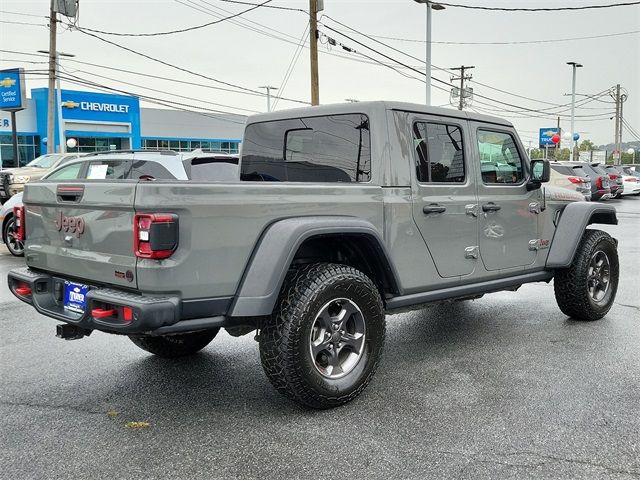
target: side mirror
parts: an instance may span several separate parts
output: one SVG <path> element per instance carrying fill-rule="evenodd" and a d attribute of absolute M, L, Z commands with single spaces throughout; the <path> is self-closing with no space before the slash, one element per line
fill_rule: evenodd
<path fill-rule="evenodd" d="M 550 178 L 550 164 L 548 160 L 532 160 L 530 164 L 530 179 L 527 185 L 527 190 L 532 190 L 540 188 L 542 183 L 548 182 Z"/>

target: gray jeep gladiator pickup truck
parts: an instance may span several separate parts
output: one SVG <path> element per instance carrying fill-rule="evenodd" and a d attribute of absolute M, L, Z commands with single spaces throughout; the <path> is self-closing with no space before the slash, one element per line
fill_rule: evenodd
<path fill-rule="evenodd" d="M 549 163 L 538 159 L 530 162 L 512 124 L 502 119 L 453 110 L 390 102 L 366 102 L 277 112 L 250 117 L 246 125 L 237 182 L 109 180 L 40 181 L 26 186 L 23 208 L 17 210 L 27 267 L 11 271 L 8 276 L 10 291 L 39 312 L 60 321 L 58 337 L 78 339 L 95 331 L 127 335 L 137 346 L 162 357 L 176 357 L 195 353 L 211 342 L 222 326 L 235 337 L 256 330 L 264 370 L 276 389 L 294 401 L 315 408 L 328 408 L 348 402 L 364 390 L 378 366 L 385 337 L 385 314 L 437 302 L 478 298 L 488 292 L 515 290 L 524 283 L 554 281 L 555 297 L 562 313 L 579 320 L 597 320 L 609 312 L 618 287 L 617 242 L 603 231 L 587 228 L 591 223 L 617 224 L 616 211 L 611 206 L 587 202 L 576 192 L 544 185 L 549 176 Z"/>

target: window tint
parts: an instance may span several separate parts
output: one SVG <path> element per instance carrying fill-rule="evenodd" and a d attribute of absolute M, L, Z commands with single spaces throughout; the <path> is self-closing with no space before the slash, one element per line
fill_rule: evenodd
<path fill-rule="evenodd" d="M 166 168 L 157 162 L 151 161 L 136 160 L 132 162 L 131 172 L 127 178 L 136 179 L 140 179 L 140 177 L 144 177 L 156 179 L 175 179 L 175 176 L 169 172 Z"/>
<path fill-rule="evenodd" d="M 68 165 L 64 167 L 57 170 L 46 177 L 48 179 L 54 179 L 63 180 L 78 179 L 79 175 L 81 169 L 84 164 L 81 162 L 79 162 L 74 164 Z"/>
<path fill-rule="evenodd" d="M 251 124 L 246 128 L 241 166 L 241 179 L 245 181 L 335 182 L 368 182 L 371 177 L 371 163 L 369 121 L 367 116 L 359 114 L 340 115 L 294 119 Z"/>
<path fill-rule="evenodd" d="M 605 169 L 598 165 L 592 165 L 592 169 L 596 172 L 601 175 L 607 175 L 608 177 L 609 171 L 608 173 Z"/>
<path fill-rule="evenodd" d="M 423 182 L 464 182 L 465 176 L 462 136 L 461 127 L 450 125 L 416 122 L 413 129 L 414 143 L 416 151 L 416 170 L 418 181 Z"/>
<path fill-rule="evenodd" d="M 588 175 L 586 171 L 580 167 L 575 167 L 571 168 L 572 172 L 570 172 L 574 175 L 583 177 L 587 177 Z"/>
<path fill-rule="evenodd" d="M 499 183 L 500 184 L 520 183 L 524 177 L 522 160 L 516 146 L 514 139 L 511 134 L 486 130 L 478 130 L 478 145 L 480 154 L 481 170 L 482 178 L 484 183 L 491 184 Z"/>
<path fill-rule="evenodd" d="M 237 181 L 238 177 L 238 158 L 227 158 L 203 157 L 190 160 L 188 168 L 190 180 L 199 181 Z"/>
<path fill-rule="evenodd" d="M 103 161 L 94 161 L 89 164 L 87 174 L 87 179 L 124 179 L 128 178 L 128 174 L 131 164 L 129 161 L 123 160 L 105 160 Z"/>

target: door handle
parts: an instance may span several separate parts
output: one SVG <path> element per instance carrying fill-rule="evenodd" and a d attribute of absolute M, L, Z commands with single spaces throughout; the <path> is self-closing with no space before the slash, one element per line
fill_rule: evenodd
<path fill-rule="evenodd" d="M 432 204 L 423 207 L 423 213 L 426 214 L 439 213 L 443 213 L 446 211 L 446 207 L 441 206 L 437 204 Z"/>
<path fill-rule="evenodd" d="M 497 205 L 492 202 L 488 202 L 490 203 L 484 204 L 482 205 L 482 209 L 484 212 L 499 211 L 501 208 L 501 206 Z"/>

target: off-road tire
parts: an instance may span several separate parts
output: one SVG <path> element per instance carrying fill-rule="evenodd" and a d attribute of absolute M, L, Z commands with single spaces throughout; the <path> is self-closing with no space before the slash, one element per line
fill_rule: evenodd
<path fill-rule="evenodd" d="M 273 314 L 264 320 L 259 337 L 261 362 L 268 379 L 277 390 L 288 398 L 305 406 L 318 409 L 332 408 L 347 403 L 359 395 L 368 385 L 378 366 L 382 353 L 385 336 L 385 313 L 380 293 L 373 282 L 365 274 L 354 268 L 339 264 L 317 263 L 290 270 L 283 285 Z M 348 299 L 360 309 L 366 329 L 361 355 L 356 365 L 341 378 L 336 379 L 324 377 L 316 368 L 310 349 L 312 328 L 318 314 L 326 304 L 336 298 Z"/>
<path fill-rule="evenodd" d="M 163 358 L 176 358 L 191 355 L 206 347 L 217 335 L 219 328 L 195 332 L 181 334 L 161 336 L 129 336 L 130 340 L 137 346 L 142 349 Z"/>
<path fill-rule="evenodd" d="M 24 243 L 13 240 L 15 241 L 10 241 L 10 236 L 15 234 L 15 218 L 12 216 L 5 224 L 3 234 L 3 239 L 7 248 L 12 255 L 18 257 L 24 256 Z M 14 242 L 18 244 L 18 246 L 14 245 Z"/>
<path fill-rule="evenodd" d="M 554 288 L 556 300 L 559 307 L 564 314 L 577 320 L 588 321 L 598 320 L 605 316 L 611 308 L 614 302 L 617 290 L 619 277 L 619 264 L 616 243 L 610 235 L 603 231 L 597 230 L 586 230 L 582 238 L 570 267 L 556 271 L 554 279 Z M 609 288 L 601 301 L 597 302 L 592 298 L 588 291 L 588 284 L 589 266 L 592 258 L 598 251 L 605 252 L 610 265 Z"/>

